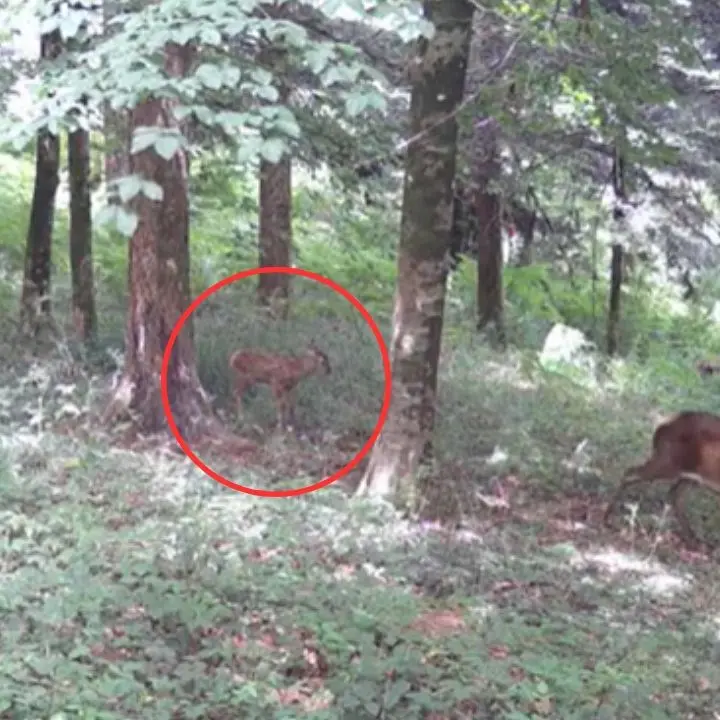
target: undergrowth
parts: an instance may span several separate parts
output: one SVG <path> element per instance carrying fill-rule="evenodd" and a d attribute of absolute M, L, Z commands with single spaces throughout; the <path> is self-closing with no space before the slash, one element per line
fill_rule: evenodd
<path fill-rule="evenodd" d="M 144 451 L 122 449 L 97 427 L 92 413 L 121 361 L 125 283 L 123 241 L 100 231 L 96 244 L 101 343 L 91 356 L 62 339 L 41 354 L 12 334 L 28 202 L 0 177 L 5 212 L 0 237 L 3 346 L 0 351 L 0 504 L 2 515 L 0 630 L 0 719 L 97 720 L 208 718 L 454 718 L 713 718 L 720 710 L 717 620 L 720 575 L 712 562 L 674 549 L 659 509 L 660 488 L 643 494 L 644 515 L 612 534 L 598 532 L 601 506 L 624 469 L 647 451 L 654 414 L 689 407 L 717 410 L 716 385 L 694 375 L 691 362 L 717 342 L 700 318 L 683 324 L 660 313 L 647 297 L 626 328 L 626 356 L 591 374 L 540 365 L 535 351 L 552 322 L 569 319 L 570 299 L 557 293 L 552 307 L 536 301 L 519 274 L 509 274 L 509 324 L 514 347 L 502 356 L 475 339 L 467 303 L 474 266 L 467 260 L 453 279 L 441 370 L 435 475 L 429 479 L 430 506 L 411 519 L 379 502 L 351 500 L 335 486 L 298 499 L 263 499 L 235 493 L 215 483 L 170 447 Z M 196 336 L 201 377 L 228 422 L 237 422 L 227 401 L 227 354 L 244 343 L 279 351 L 297 351 L 313 340 L 326 346 L 334 372 L 299 389 L 297 437 L 271 435 L 272 404 L 263 390 L 247 400 L 251 418 L 242 431 L 256 432 L 266 445 L 262 463 L 222 467 L 230 480 L 257 487 L 304 484 L 354 452 L 339 442 L 345 435 L 365 440 L 377 419 L 382 390 L 380 363 L 372 336 L 344 302 L 309 284 L 295 285 L 293 321 L 280 331 L 253 321 L 252 287 L 239 285 L 222 291 L 197 313 Z M 389 247 L 395 219 L 354 215 L 302 188 L 297 199 L 299 263 L 344 284 L 370 307 L 387 337 L 395 262 Z M 253 264 L 252 226 L 217 204 L 193 233 L 195 287 L 198 292 L 224 274 Z M 56 254 L 55 308 L 61 317 L 69 295 L 65 261 Z M 590 328 L 589 298 L 581 292 L 572 312 Z M 446 501 L 453 505 L 453 525 L 431 522 Z M 641 349 L 637 339 L 656 333 Z M 250 188 L 234 188 L 246 201 Z"/>

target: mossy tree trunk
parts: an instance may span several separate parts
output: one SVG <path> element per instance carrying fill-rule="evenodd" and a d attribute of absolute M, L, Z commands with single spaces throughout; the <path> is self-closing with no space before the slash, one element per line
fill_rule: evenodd
<path fill-rule="evenodd" d="M 391 344 L 392 378 L 392 401 L 387 422 L 372 452 L 367 470 L 357 492 L 382 496 L 407 495 L 414 491 L 420 464 L 429 459 L 434 424 L 438 365 L 443 320 L 450 241 L 457 138 L 457 123 L 454 113 L 462 99 L 469 50 L 473 5 L 465 0 L 425 0 L 424 16 L 434 23 L 436 31 L 432 39 L 420 41 L 414 72 L 411 105 L 411 135 L 416 138 L 407 151 L 397 282 Z"/>
<path fill-rule="evenodd" d="M 43 128 L 38 134 L 36 145 L 35 177 L 29 224 L 26 240 L 24 275 L 21 297 L 21 324 L 25 330 L 34 335 L 51 322 L 51 302 L 50 298 L 51 284 L 52 238 L 56 195 L 59 182 L 60 137 Z M 62 53 L 62 42 L 59 29 L 41 36 L 41 61 L 52 61 Z"/>

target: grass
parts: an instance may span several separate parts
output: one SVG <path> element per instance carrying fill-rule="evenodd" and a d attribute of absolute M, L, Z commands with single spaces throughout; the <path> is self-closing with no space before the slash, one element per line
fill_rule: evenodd
<path fill-rule="evenodd" d="M 685 552 L 675 541 L 660 506 L 660 488 L 642 493 L 642 515 L 621 514 L 616 532 L 602 528 L 598 518 L 623 469 L 647 451 L 654 412 L 715 405 L 715 384 L 699 381 L 688 362 L 664 349 L 642 364 L 632 361 L 611 364 L 600 378 L 539 365 L 528 348 L 498 356 L 471 337 L 459 305 L 451 305 L 441 368 L 436 470 L 426 481 L 426 500 L 418 518 L 407 518 L 383 503 L 352 500 L 336 486 L 290 500 L 262 499 L 229 491 L 170 450 L 125 450 L 93 424 L 91 411 L 109 382 L 110 355 L 101 371 L 64 342 L 40 357 L 14 338 L 11 323 L 27 206 L 8 197 L 0 242 L 3 263 L 0 368 L 0 503 L 3 518 L 0 557 L 0 720 L 98 720 L 211 718 L 422 718 L 426 720 L 485 718 L 717 718 L 720 677 L 717 660 L 720 575 L 714 558 Z M 369 332 L 341 301 L 310 285 L 296 284 L 294 321 L 281 331 L 254 322 L 250 285 L 223 289 L 202 310 L 195 325 L 201 375 L 221 412 L 227 393 L 225 360 L 230 349 L 244 343 L 289 352 L 313 338 L 325 344 L 335 372 L 324 382 L 314 377 L 299 391 L 299 436 L 280 437 L 267 432 L 273 409 L 264 391 L 248 401 L 254 433 L 264 450 L 248 464 L 212 464 L 237 483 L 274 488 L 307 484 L 348 459 L 374 426 L 382 390 L 380 363 Z M 116 239 L 101 235 L 98 252 L 103 345 L 108 352 L 121 349 L 124 281 Z M 341 251 L 331 261 L 361 300 L 388 308 L 392 290 L 380 271 L 393 262 L 364 248 L 344 264 Z M 225 263 L 223 216 L 212 216 L 213 235 L 198 239 L 209 276 Z M 300 251 L 320 263 L 323 245 L 301 240 L 313 236 L 310 210 L 301 212 Z M 54 296 L 58 314 L 67 303 L 67 280 L 60 262 Z M 697 492 L 693 510 L 717 506 Z M 377 312 L 378 322 L 387 334 L 387 313 Z M 716 513 L 702 530 L 719 527 Z M 468 290 L 460 277 L 457 298 Z M 360 271 L 367 252 L 367 276 Z"/>

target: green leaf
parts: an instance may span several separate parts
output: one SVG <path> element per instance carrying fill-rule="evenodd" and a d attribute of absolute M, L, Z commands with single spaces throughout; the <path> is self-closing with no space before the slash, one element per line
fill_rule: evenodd
<path fill-rule="evenodd" d="M 162 201 L 164 193 L 163 192 L 163 188 L 158 184 L 152 181 L 144 180 L 141 187 L 141 192 L 152 201 Z"/>
<path fill-rule="evenodd" d="M 206 87 L 213 90 L 219 90 L 223 85 L 223 78 L 222 73 L 216 65 L 206 64 L 202 64 L 196 69 L 194 76 L 197 79 Z"/>
<path fill-rule="evenodd" d="M 405 680 L 401 679 L 393 683 L 386 692 L 384 702 L 384 706 L 387 711 L 392 710 L 412 688 L 411 684 Z"/>
<path fill-rule="evenodd" d="M 231 65 L 227 65 L 223 71 L 223 78 L 224 84 L 228 87 L 233 87 L 239 84 L 241 79 L 241 72 L 239 68 L 235 66 Z"/>
<path fill-rule="evenodd" d="M 281 119 L 277 119 L 273 124 L 273 129 L 278 132 L 291 138 L 298 139 L 301 137 L 302 133 L 301 129 L 294 118 L 283 118 Z"/>
<path fill-rule="evenodd" d="M 94 214 L 93 220 L 95 225 L 99 226 L 112 224 L 116 224 L 117 206 L 113 205 L 109 205 L 105 204 Z"/>
<path fill-rule="evenodd" d="M 276 163 L 280 161 L 287 150 L 286 142 L 279 138 L 271 138 L 264 141 L 260 147 L 259 150 L 260 155 L 269 162 Z"/>
<path fill-rule="evenodd" d="M 218 114 L 215 119 L 217 123 L 227 127 L 243 127 L 246 123 L 248 114 L 234 111 L 225 111 Z"/>
<path fill-rule="evenodd" d="M 118 194 L 123 203 L 127 202 L 138 194 L 141 190 L 143 182 L 141 177 L 138 175 L 131 175 L 125 177 L 119 178 L 116 183 Z"/>
<path fill-rule="evenodd" d="M 60 25 L 61 21 L 61 17 L 57 14 L 53 14 L 48 17 L 44 18 L 40 24 L 39 30 L 40 34 L 49 34 L 58 29 Z"/>
<path fill-rule="evenodd" d="M 86 18 L 84 13 L 71 11 L 68 15 L 63 16 L 60 21 L 59 26 L 60 32 L 64 40 L 75 37 Z"/>
<path fill-rule="evenodd" d="M 149 148 L 154 145 L 159 134 L 158 128 L 152 127 L 139 127 L 134 130 L 131 145 L 131 154 L 137 154 Z"/>
<path fill-rule="evenodd" d="M 156 140 L 154 146 L 157 153 L 166 160 L 170 160 L 183 145 L 183 137 L 178 133 L 176 134 L 165 134 Z"/>
<path fill-rule="evenodd" d="M 138 225 L 138 217 L 133 213 L 129 212 L 123 208 L 118 207 L 116 210 L 115 219 L 116 226 L 119 232 L 126 237 L 132 237 Z"/>
<path fill-rule="evenodd" d="M 259 135 L 255 134 L 245 134 L 242 142 L 237 149 L 236 157 L 239 164 L 249 163 L 254 160 L 255 160 L 260 151 L 263 142 Z"/>
<path fill-rule="evenodd" d="M 275 86 L 271 85 L 265 85 L 261 86 L 257 86 L 254 91 L 257 98 L 271 103 L 277 102 L 279 98 L 279 92 Z"/>
<path fill-rule="evenodd" d="M 333 58 L 334 54 L 333 48 L 327 45 L 321 45 L 311 49 L 305 53 L 305 61 L 308 65 L 310 69 L 314 74 L 319 75 L 325 70 L 330 62 Z"/>
<path fill-rule="evenodd" d="M 222 42 L 222 35 L 215 27 L 209 26 L 204 26 L 199 33 L 199 38 L 202 44 L 219 46 Z"/>

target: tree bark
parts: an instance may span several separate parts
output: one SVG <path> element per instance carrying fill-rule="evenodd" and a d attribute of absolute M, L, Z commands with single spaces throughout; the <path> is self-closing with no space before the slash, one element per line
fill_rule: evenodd
<path fill-rule="evenodd" d="M 114 420 L 119 410 L 129 410 L 143 433 L 155 433 L 167 427 L 161 399 L 160 374 L 164 351 L 173 328 L 190 301 L 189 212 L 186 152 L 180 150 L 169 160 L 159 157 L 153 147 L 131 156 L 131 171 L 158 184 L 163 190 L 162 201 L 153 201 L 142 195 L 133 199 L 132 206 L 138 217 L 138 225 L 130 243 L 129 258 L 129 303 L 127 319 L 124 373 L 106 417 Z M 210 412 L 209 403 L 199 381 L 191 327 L 186 326 L 180 334 L 174 347 L 168 373 L 168 392 L 174 419 L 184 437 L 192 437 L 199 424 Z M 170 101 L 151 97 L 136 107 L 131 114 L 133 130 L 146 126 L 178 130 Z M 173 76 L 182 76 L 185 71 L 185 48 L 169 43 L 165 51 L 166 71 Z"/>
<path fill-rule="evenodd" d="M 452 218 L 453 180 L 455 173 L 457 134 L 456 110 L 462 99 L 469 51 L 473 5 L 465 0 L 426 0 L 423 7 L 425 17 L 434 23 L 436 32 L 432 39 L 421 41 L 415 67 L 410 111 L 412 143 L 407 153 L 397 282 L 391 344 L 392 378 L 392 400 L 386 425 L 372 452 L 366 473 L 357 492 L 385 496 L 414 493 L 417 471 L 421 463 L 429 459 L 434 422 L 438 365 L 444 308 Z"/>
<path fill-rule="evenodd" d="M 472 186 L 476 219 L 478 227 L 477 236 L 478 251 L 477 260 L 477 327 L 478 331 L 491 330 L 491 339 L 501 346 L 505 345 L 503 301 L 503 271 L 501 198 L 493 184 L 500 180 L 499 137 L 499 126 L 495 118 L 482 118 L 475 123 L 472 145 L 473 150 L 472 167 Z"/>
<path fill-rule="evenodd" d="M 59 184 L 59 165 L 60 143 L 59 136 L 52 135 L 46 128 L 37 133 L 35 177 L 30 219 L 27 235 L 23 285 L 21 297 L 21 326 L 36 336 L 42 326 L 51 323 L 51 256 L 56 192 Z M 62 51 L 62 42 L 59 29 L 41 36 L 41 60 L 55 60 Z"/>
<path fill-rule="evenodd" d="M 259 263 L 260 267 L 277 266 L 289 266 L 291 262 L 292 222 L 292 212 L 291 157 L 287 152 L 279 162 L 273 163 L 263 160 L 260 167 L 259 196 Z M 258 303 L 276 317 L 286 318 L 289 310 L 290 282 L 291 275 L 274 273 L 259 276 L 257 291 Z"/>
<path fill-rule="evenodd" d="M 73 324 L 77 337 L 83 341 L 89 341 L 95 337 L 97 320 L 96 315 L 92 252 L 92 235 L 90 173 L 90 145 L 89 132 L 78 129 L 68 135 L 68 161 L 70 181 L 70 253 L 72 288 L 72 312 Z"/>
<path fill-rule="evenodd" d="M 290 154 L 286 152 L 276 164 L 263 159 L 260 166 L 259 189 L 259 263 L 260 267 L 277 266 L 289 266 L 291 262 L 292 232 L 292 186 L 291 171 L 292 163 Z M 258 304 L 269 311 L 271 316 L 285 319 L 289 311 L 291 276 L 286 274 L 264 274 L 258 277 L 257 296 Z M 263 54 L 263 60 L 280 80 L 279 99 L 281 104 L 287 104 L 291 89 L 282 80 L 286 54 L 283 50 L 269 45 Z"/>
<path fill-rule="evenodd" d="M 610 294 L 609 301 L 607 331 L 607 352 L 609 356 L 613 356 L 617 352 L 618 346 L 618 333 L 620 317 L 622 276 L 623 272 L 623 248 L 621 244 L 617 243 L 612 245 Z"/>
<path fill-rule="evenodd" d="M 520 251 L 518 254 L 516 265 L 518 267 L 526 267 L 531 265 L 533 260 L 534 236 L 538 217 L 537 212 L 518 203 L 511 201 L 510 206 L 510 220 L 520 235 L 522 240 Z"/>
<path fill-rule="evenodd" d="M 106 202 L 110 205 L 120 205 L 120 199 L 112 182 L 130 174 L 131 160 L 130 152 L 132 132 L 130 114 L 126 109 L 116 110 L 112 109 L 110 102 L 105 102 L 103 110 L 104 157 L 104 168 L 106 195 Z M 107 36 L 115 31 L 110 21 L 119 11 L 118 0 L 103 0 L 102 6 L 103 18 L 103 34 Z"/>
<path fill-rule="evenodd" d="M 120 199 L 113 181 L 131 174 L 131 159 L 130 152 L 132 133 L 131 115 L 124 110 L 114 111 L 106 104 L 104 115 L 104 134 L 105 138 L 104 169 L 106 188 L 106 202 L 110 205 L 120 205 Z"/>

